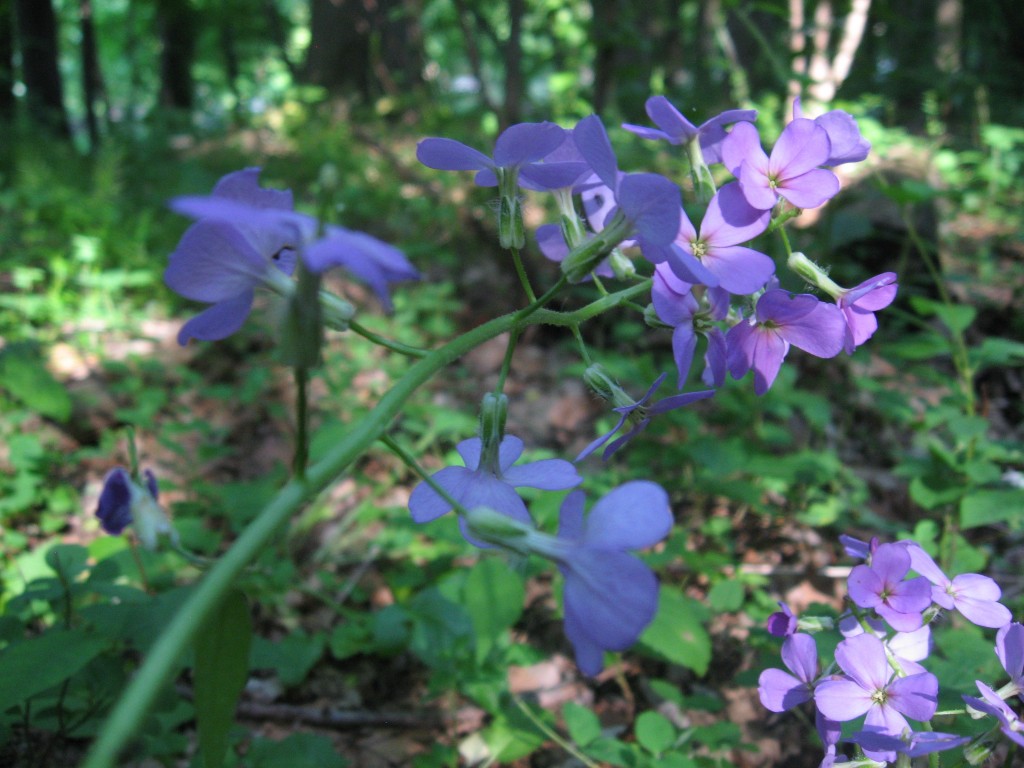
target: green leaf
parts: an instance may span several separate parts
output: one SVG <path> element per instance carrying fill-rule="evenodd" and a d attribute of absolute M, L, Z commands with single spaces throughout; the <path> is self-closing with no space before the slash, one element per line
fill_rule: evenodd
<path fill-rule="evenodd" d="M 273 741 L 262 739 L 255 740 L 248 751 L 245 764 L 251 768 L 345 768 L 350 763 L 339 754 L 329 738 L 316 734 L 298 733 L 291 735 L 280 741 Z"/>
<path fill-rule="evenodd" d="M 482 660 L 489 653 L 495 642 L 507 629 L 517 621 L 522 612 L 525 594 L 522 578 L 499 557 L 487 557 L 482 559 L 469 571 L 463 590 L 463 605 L 469 614 L 476 636 L 478 658 Z"/>
<path fill-rule="evenodd" d="M 979 490 L 971 492 L 964 497 L 960 504 L 960 525 L 964 529 L 1008 521 L 1020 522 L 1024 513 L 1024 489 L 1001 489 Z"/>
<path fill-rule="evenodd" d="M 194 701 L 199 734 L 199 747 L 205 768 L 219 768 L 223 765 L 228 743 L 228 732 L 233 722 L 235 709 L 247 677 L 249 666 L 249 653 L 252 637 L 252 623 L 247 600 L 243 594 L 236 590 L 227 594 L 220 606 L 199 631 L 195 639 Z"/>
<path fill-rule="evenodd" d="M 37 413 L 61 422 L 67 421 L 71 414 L 71 401 L 64 387 L 50 374 L 36 346 L 29 343 L 10 344 L 0 352 L 0 381 L 9 394 Z"/>
<path fill-rule="evenodd" d="M 326 642 L 325 635 L 321 632 L 308 637 L 303 631 L 293 632 L 274 642 L 256 635 L 253 639 L 251 661 L 251 668 L 273 668 L 284 686 L 295 686 L 304 681 L 309 672 L 322 656 Z"/>
<path fill-rule="evenodd" d="M 583 747 L 600 737 L 602 730 L 600 722 L 596 714 L 590 709 L 570 701 L 565 704 L 562 709 L 562 716 L 571 738 L 578 746 Z"/>
<path fill-rule="evenodd" d="M 925 316 L 934 315 L 948 328 L 955 333 L 961 333 L 969 327 L 977 315 L 977 311 L 974 307 L 967 305 L 948 304 L 918 296 L 913 296 L 910 300 L 914 310 Z"/>
<path fill-rule="evenodd" d="M 640 645 L 659 657 L 688 668 L 700 675 L 706 674 L 711 656 L 711 640 L 702 622 L 706 612 L 705 608 L 698 602 L 678 591 L 664 586 L 660 589 L 658 613 L 639 640 Z"/>
<path fill-rule="evenodd" d="M 25 701 L 31 697 L 55 686 L 72 677 L 109 646 L 109 640 L 104 636 L 78 629 L 53 629 L 39 636 L 23 640 L 9 646 L 0 653 L 0 712 Z"/>
<path fill-rule="evenodd" d="M 708 602 L 713 609 L 719 612 L 734 612 L 739 610 L 743 604 L 745 594 L 744 585 L 733 577 L 714 585 L 708 594 Z"/>
<path fill-rule="evenodd" d="M 645 749 L 656 755 L 660 754 L 672 746 L 675 741 L 677 733 L 675 726 L 666 718 L 657 711 L 644 711 L 636 720 L 634 729 L 637 740 Z"/>

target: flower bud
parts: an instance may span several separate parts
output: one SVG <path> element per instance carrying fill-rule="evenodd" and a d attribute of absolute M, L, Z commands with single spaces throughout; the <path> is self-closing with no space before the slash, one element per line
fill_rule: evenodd
<path fill-rule="evenodd" d="M 468 510 L 464 518 L 469 533 L 474 537 L 486 543 L 526 553 L 522 547 L 531 532 L 527 525 L 495 510 L 487 507 L 476 507 Z"/>
<path fill-rule="evenodd" d="M 994 751 L 994 745 L 987 733 L 963 748 L 963 754 L 965 761 L 972 766 L 976 766 L 984 764 L 992 755 Z"/>
<path fill-rule="evenodd" d="M 134 526 L 138 538 L 145 549 L 156 550 L 160 537 L 165 535 L 177 542 L 177 534 L 157 501 L 158 491 L 155 476 L 148 470 L 144 472 L 144 483 L 132 478 L 124 468 L 118 466 L 107 475 L 97 506 L 96 513 L 104 530 L 111 534 L 119 534 L 130 525 Z"/>
<path fill-rule="evenodd" d="M 616 277 L 620 279 L 630 279 L 636 276 L 636 268 L 632 260 L 627 257 L 617 248 L 613 249 L 609 257 L 609 262 Z"/>
<path fill-rule="evenodd" d="M 835 299 L 843 293 L 842 289 L 828 277 L 824 270 L 807 257 L 802 252 L 793 252 L 789 257 L 787 263 L 789 268 L 810 285 L 827 293 Z"/>
<path fill-rule="evenodd" d="M 499 455 L 500 446 L 504 436 L 508 405 L 507 397 L 502 393 L 488 392 L 482 399 L 480 414 L 481 452 L 479 467 L 484 468 L 500 477 Z"/>

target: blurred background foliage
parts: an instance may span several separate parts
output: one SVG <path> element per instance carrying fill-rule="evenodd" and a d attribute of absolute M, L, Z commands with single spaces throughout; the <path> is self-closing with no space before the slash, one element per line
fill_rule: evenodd
<path fill-rule="evenodd" d="M 551 765 L 566 751 L 612 765 L 730 765 L 756 741 L 766 764 L 802 738 L 742 721 L 725 690 L 752 685 L 778 648 L 757 628 L 786 591 L 799 585 L 823 602 L 832 596 L 819 574 L 836 560 L 835 533 L 914 535 L 962 570 L 989 570 L 1020 608 L 1023 516 L 1024 206 L 1024 4 L 1010 0 L 651 0 L 345 0 L 12 0 L 0 10 L 0 671 L 48 668 L 49 674 L 0 677 L 0 764 L 71 764 L 198 571 L 172 555 L 135 551 L 126 539 L 99 537 L 91 515 L 103 473 L 126 458 L 123 435 L 132 427 L 189 549 L 212 556 L 223 550 L 285 479 L 290 436 L 289 383 L 274 367 L 269 320 L 258 317 L 225 343 L 178 349 L 172 338 L 192 307 L 163 288 L 161 272 L 186 224 L 164 208 L 169 196 L 204 193 L 225 172 L 259 164 L 265 186 L 293 187 L 299 207 L 314 211 L 318 170 L 328 162 L 341 172 L 336 219 L 401 246 L 428 280 L 398 292 L 393 318 L 366 317 L 365 324 L 412 344 L 429 345 L 515 305 L 485 196 L 457 175 L 430 173 L 415 162 L 415 142 L 426 135 L 446 135 L 486 149 L 501 127 L 548 118 L 567 126 L 596 110 L 610 128 L 623 168 L 682 176 L 679 156 L 613 128 L 619 122 L 645 123 L 645 98 L 662 92 L 697 123 L 725 108 L 756 107 L 765 137 L 784 125 L 799 94 L 806 110 L 848 109 L 874 146 L 872 162 L 843 175 L 843 195 L 796 230 L 795 243 L 847 285 L 888 269 L 900 272 L 902 293 L 873 341 L 849 360 L 793 362 L 764 399 L 734 382 L 703 407 L 657 424 L 622 457 L 587 475 L 591 497 L 640 475 L 667 485 L 680 526 L 664 549 L 646 556 L 662 575 L 664 608 L 628 664 L 559 708 L 519 694 L 506 669 L 535 668 L 564 653 L 549 576 L 532 561 L 516 571 L 467 547 L 451 519 L 420 529 L 409 520 L 404 501 L 414 478 L 386 453 L 370 455 L 328 495 L 314 503 L 245 579 L 255 621 L 248 712 L 261 722 L 259 690 L 277 706 L 329 701 L 356 711 L 475 708 L 475 725 L 415 719 L 392 764 L 447 765 L 475 761 Z M 565 340 L 543 329 L 524 339 L 526 372 L 512 379 L 511 428 L 544 456 L 571 455 L 612 422 L 573 383 L 583 369 Z M 348 337 L 332 340 L 316 384 L 317 452 L 369 408 L 407 364 Z M 400 426 L 429 469 L 454 461 L 454 444 L 474 433 L 475 404 L 491 373 L 485 353 L 412 402 Z M 276 740 L 233 729 L 231 761 L 251 766 L 373 765 L 364 742 L 298 733 Z M 669 362 L 669 336 L 638 324 L 602 320 L 584 329 L 608 368 L 638 395 Z M 187 752 L 193 711 L 185 674 L 140 735 L 137 753 L 168 765 Z M 957 649 L 981 642 L 964 627 L 944 653 L 950 677 L 964 672 Z M 542 524 L 554 524 L 558 501 L 543 498 L 532 509 Z M 526 257 L 539 285 L 555 270 L 534 251 Z M 365 304 L 358 285 L 334 285 Z"/>

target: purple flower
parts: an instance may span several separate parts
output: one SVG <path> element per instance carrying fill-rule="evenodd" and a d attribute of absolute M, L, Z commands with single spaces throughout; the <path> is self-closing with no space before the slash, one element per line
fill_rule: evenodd
<path fill-rule="evenodd" d="M 250 168 L 223 176 L 209 197 L 178 197 L 169 204 L 176 212 L 199 220 L 187 230 L 171 256 L 164 277 L 169 287 L 184 297 L 214 305 L 187 322 L 178 334 L 179 343 L 185 345 L 192 338 L 217 341 L 239 330 L 251 310 L 255 289 L 262 286 L 287 296 L 294 292 L 294 284 L 288 279 L 295 267 L 297 254 L 301 251 L 307 268 L 316 274 L 340 265 L 370 285 L 387 309 L 391 307 L 386 285 L 397 280 L 416 279 L 420 276 L 399 250 L 369 235 L 330 226 L 326 237 L 314 243 L 318 227 L 315 219 L 293 211 L 291 191 L 263 189 L 258 184 L 259 168 Z"/>
<path fill-rule="evenodd" d="M 634 481 L 623 484 L 606 495 L 584 517 L 584 494 L 578 490 L 569 494 L 561 506 L 557 548 L 547 554 L 556 559 L 565 578 L 564 592 L 565 632 L 575 649 L 577 664 L 585 674 L 596 675 L 603 666 L 603 652 L 624 650 L 633 644 L 656 614 L 658 599 L 658 583 L 653 571 L 628 551 L 650 547 L 669 534 L 673 520 L 667 494 L 658 484 L 645 481 Z"/>
<path fill-rule="evenodd" d="M 698 231 L 682 211 L 679 230 L 671 249 L 666 249 L 666 258 L 673 271 L 681 279 L 688 282 L 721 287 L 733 294 L 750 294 L 763 287 L 776 271 L 774 261 L 764 254 L 738 244 L 750 240 L 764 232 L 770 221 L 770 211 L 756 209 L 747 202 L 737 183 L 723 186 L 711 199 Z"/>
<path fill-rule="evenodd" d="M 1001 598 L 1001 590 L 993 579 L 979 574 L 962 574 L 950 579 L 921 546 L 914 542 L 908 542 L 906 548 L 910 556 L 911 568 L 932 583 L 931 600 L 946 610 L 958 610 L 966 619 L 979 626 L 999 629 L 1012 621 L 1012 615 L 1008 609 L 997 601 Z"/>
<path fill-rule="evenodd" d="M 1018 745 L 1024 746 L 1024 724 L 1017 715 L 995 691 L 980 681 L 975 681 L 983 699 L 963 695 L 963 700 L 969 707 L 994 717 L 999 721 L 999 727 L 1004 734 Z"/>
<path fill-rule="evenodd" d="M 646 428 L 654 416 L 688 405 L 693 402 L 710 397 L 714 394 L 713 390 L 681 394 L 665 398 L 650 406 L 646 404 L 668 375 L 662 373 L 655 381 L 644 396 L 639 400 L 613 408 L 621 417 L 611 430 L 588 445 L 574 460 L 578 462 L 585 458 L 609 441 L 612 436 L 629 420 L 633 425 L 629 431 L 612 442 L 605 449 L 601 457 L 606 460 L 620 448 L 627 443 Z"/>
<path fill-rule="evenodd" d="M 919 663 L 929 656 L 932 648 L 930 627 L 926 625 L 909 632 L 898 632 L 889 637 L 885 623 L 878 619 L 868 617 L 866 621 L 871 628 L 871 633 L 882 640 L 895 661 L 901 668 L 905 674 L 915 674 L 928 671 Z M 844 637 L 851 637 L 863 634 L 865 630 L 860 620 L 849 612 L 839 619 L 839 630 Z"/>
<path fill-rule="evenodd" d="M 728 313 L 729 301 L 728 293 L 721 289 L 710 289 L 704 294 L 709 300 L 707 307 L 703 307 L 694 296 L 691 285 L 679 279 L 671 270 L 668 264 L 662 263 L 655 268 L 652 291 L 652 300 L 658 319 L 673 327 L 672 346 L 678 372 L 678 387 L 682 388 L 688 375 L 697 343 L 697 335 L 703 335 L 707 340 L 704 371 L 701 380 L 709 386 L 719 387 L 724 383 L 726 368 L 726 347 L 725 334 L 712 322 L 724 319 Z"/>
<path fill-rule="evenodd" d="M 727 135 L 724 125 L 742 121 L 753 122 L 758 114 L 755 110 L 728 110 L 708 120 L 696 127 L 688 120 L 663 96 L 653 96 L 648 99 L 645 105 L 646 111 L 652 122 L 658 126 L 658 130 L 631 124 L 623 124 L 623 128 L 646 139 L 667 141 L 674 145 L 686 144 L 698 138 L 706 164 L 721 163 L 721 145 Z"/>
<path fill-rule="evenodd" d="M 754 317 L 739 323 L 729 330 L 727 337 L 729 371 L 735 379 L 741 379 L 749 370 L 754 369 L 756 395 L 762 395 L 770 388 L 792 344 L 817 357 L 829 358 L 837 355 L 842 348 L 844 324 L 841 314 L 834 305 L 824 304 L 810 294 L 795 295 L 779 289 L 772 289 L 765 292 L 757 302 Z"/>
<path fill-rule="evenodd" d="M 133 525 L 137 536 L 144 547 L 151 550 L 156 549 L 159 536 L 167 535 L 176 541 L 177 535 L 158 503 L 158 488 L 155 476 L 150 470 L 143 471 L 143 485 L 132 479 L 127 470 L 117 466 L 107 474 L 97 505 L 96 514 L 104 531 L 113 535 L 121 534 L 129 525 Z"/>
<path fill-rule="evenodd" d="M 303 253 L 304 262 L 312 272 L 321 273 L 333 267 L 341 267 L 366 283 L 377 296 L 386 311 L 390 313 L 393 309 L 389 291 L 390 283 L 420 279 L 420 274 L 408 261 L 402 251 L 368 234 L 335 226 L 328 226 L 323 237 L 306 248 Z"/>
<path fill-rule="evenodd" d="M 997 633 L 995 651 L 1004 669 L 1011 679 L 1009 684 L 1017 688 L 1016 695 L 1021 695 L 1024 690 L 1024 625 L 1014 622 L 1002 627 Z"/>
<path fill-rule="evenodd" d="M 774 668 L 764 669 L 759 678 L 758 693 L 763 706 L 774 712 L 783 712 L 814 698 L 814 684 L 819 674 L 819 662 L 815 640 L 811 635 L 799 633 L 788 636 L 783 644 L 781 652 L 782 661 L 790 672 Z"/>
<path fill-rule="evenodd" d="M 889 272 L 875 276 L 853 288 L 845 290 L 835 300 L 844 317 L 846 324 L 844 348 L 847 354 L 852 354 L 854 350 L 872 336 L 878 325 L 874 313 L 890 305 L 895 298 L 898 287 L 896 283 L 897 277 L 895 273 Z"/>
<path fill-rule="evenodd" d="M 517 437 L 507 435 L 501 440 L 496 459 L 491 465 L 481 461 L 481 438 L 473 438 L 462 441 L 456 448 L 465 465 L 447 467 L 433 474 L 432 479 L 465 508 L 486 507 L 524 523 L 531 523 L 531 518 L 525 504 L 515 489 L 519 487 L 529 487 L 547 490 L 564 490 L 578 485 L 582 480 L 572 463 L 559 459 L 547 459 L 513 466 L 523 452 L 523 442 Z M 424 481 L 413 490 L 409 500 L 409 509 L 414 521 L 418 523 L 428 522 L 450 511 L 452 506 Z"/>
<path fill-rule="evenodd" d="M 906 718 L 927 722 L 934 714 L 937 707 L 938 681 L 932 674 L 926 673 L 894 678 L 882 641 L 870 634 L 863 634 L 841 641 L 836 650 L 836 662 L 846 675 L 824 680 L 815 689 L 815 702 L 825 716 L 840 723 L 866 715 L 865 726 L 883 733 L 900 736 L 909 728 Z M 895 753 L 882 759 L 895 760 Z"/>
<path fill-rule="evenodd" d="M 561 178 L 579 174 L 582 168 L 543 166 L 538 163 L 560 147 L 566 136 L 565 129 L 551 122 L 517 124 L 509 127 L 498 136 L 492 158 L 456 140 L 445 138 L 424 138 L 417 146 L 417 159 L 426 166 L 435 170 L 456 171 L 474 170 L 478 172 L 475 181 L 480 186 L 497 186 L 501 175 L 510 172 L 527 183 L 534 178 L 545 188 L 570 186 L 575 178 Z"/>
<path fill-rule="evenodd" d="M 778 605 L 780 606 L 781 610 L 770 615 L 767 621 L 767 631 L 774 636 L 781 637 L 787 637 L 796 633 L 798 626 L 798 619 L 786 603 L 779 601 Z"/>
<path fill-rule="evenodd" d="M 815 123 L 825 129 L 830 141 L 830 155 L 822 165 L 832 167 L 846 163 L 863 161 L 868 155 L 871 145 L 861 134 L 854 118 L 843 110 L 833 110 L 813 119 Z M 793 119 L 802 119 L 800 99 L 795 99 Z"/>
<path fill-rule="evenodd" d="M 872 556 L 870 565 L 859 565 L 852 570 L 848 580 L 848 591 L 850 599 L 859 607 L 872 608 L 897 631 L 913 631 L 922 625 L 922 612 L 932 604 L 932 591 L 927 579 L 920 577 L 904 580 L 911 567 L 911 556 L 904 545 L 900 543 L 880 544 Z"/>
<path fill-rule="evenodd" d="M 757 130 L 751 123 L 737 123 L 722 146 L 723 162 L 737 178 L 747 200 L 753 207 L 764 210 L 774 208 L 780 196 L 797 208 L 814 208 L 823 204 L 839 191 L 839 182 L 834 173 L 821 167 L 829 159 L 831 152 L 829 137 L 824 128 L 807 119 L 802 118 L 788 123 L 774 146 L 770 157 L 762 150 Z"/>
<path fill-rule="evenodd" d="M 596 114 L 579 121 L 573 131 L 573 138 L 580 153 L 600 180 L 610 192 L 618 209 L 631 224 L 630 231 L 653 245 L 668 245 L 678 233 L 680 211 L 678 187 L 663 176 L 647 173 L 623 174 L 619 171 L 617 161 L 605 128 Z"/>
<path fill-rule="evenodd" d="M 850 736 L 847 740 L 860 745 L 868 757 L 879 755 L 893 755 L 893 753 L 903 753 L 912 758 L 933 753 L 957 748 L 971 741 L 971 737 L 932 731 L 910 732 L 897 736 L 876 729 L 866 729 Z"/>

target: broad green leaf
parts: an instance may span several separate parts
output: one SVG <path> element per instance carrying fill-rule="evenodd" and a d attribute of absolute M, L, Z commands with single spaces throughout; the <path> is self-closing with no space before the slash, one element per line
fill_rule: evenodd
<path fill-rule="evenodd" d="M 245 764 L 251 768 L 344 768 L 350 763 L 339 754 L 329 738 L 317 734 L 297 733 L 289 736 L 280 741 L 273 741 L 262 739 L 255 740 L 248 751 Z"/>
<path fill-rule="evenodd" d="M 973 307 L 968 305 L 948 304 L 919 296 L 913 296 L 910 300 L 913 307 L 916 311 L 925 316 L 934 315 L 948 328 L 957 333 L 961 333 L 969 327 L 977 315 L 977 310 Z"/>
<path fill-rule="evenodd" d="M 0 353 L 0 381 L 9 394 L 37 413 L 61 422 L 67 421 L 71 414 L 71 401 L 65 389 L 50 373 L 36 347 L 26 343 L 8 345 Z"/>
<path fill-rule="evenodd" d="M 714 585 L 708 594 L 708 602 L 714 610 L 721 612 L 736 612 L 742 607 L 745 593 L 743 584 L 734 578 L 730 578 Z"/>
<path fill-rule="evenodd" d="M 199 733 L 199 748 L 202 755 L 204 768 L 219 768 L 223 765 L 228 743 L 228 732 L 232 724 L 237 703 L 247 677 L 249 666 L 249 653 L 252 637 L 252 622 L 247 600 L 241 592 L 233 591 L 226 595 L 217 612 L 212 615 L 197 634 L 195 645 L 194 687 L 196 716 Z"/>
<path fill-rule="evenodd" d="M 973 491 L 965 496 L 960 503 L 960 524 L 963 529 L 1009 521 L 1017 522 L 1017 528 L 1024 517 L 1024 489 L 1012 488 L 1014 489 L 994 489 Z"/>
<path fill-rule="evenodd" d="M 701 675 L 706 674 L 711 656 L 711 640 L 702 622 L 706 610 L 701 604 L 677 590 L 663 586 L 660 591 L 658 613 L 639 640 L 639 644 L 656 655 L 669 661 L 686 667 Z"/>
<path fill-rule="evenodd" d="M 44 634 L 12 644 L 0 653 L 0 712 L 25 701 L 31 697 L 61 683 L 78 672 L 110 645 L 106 637 L 79 629 L 52 629 Z"/>
<path fill-rule="evenodd" d="M 327 639 L 323 633 L 317 633 L 308 637 L 303 631 L 293 632 L 274 642 L 256 635 L 253 639 L 251 662 L 252 668 L 273 668 L 283 685 L 294 686 L 302 682 L 312 668 L 321 659 Z"/>
<path fill-rule="evenodd" d="M 599 737 L 602 731 L 600 722 L 596 714 L 590 709 L 570 701 L 563 706 L 562 715 L 572 741 L 579 746 L 584 747 Z"/>
<path fill-rule="evenodd" d="M 659 712 L 653 711 L 645 711 L 636 719 L 634 730 L 637 740 L 645 749 L 656 755 L 660 754 L 672 746 L 676 738 L 677 732 L 675 726 Z"/>
<path fill-rule="evenodd" d="M 513 624 L 517 621 L 522 612 L 525 594 L 522 578 L 499 557 L 484 557 L 469 572 L 464 586 L 463 603 L 471 619 L 476 636 L 478 658 L 485 658 L 497 639 Z"/>

